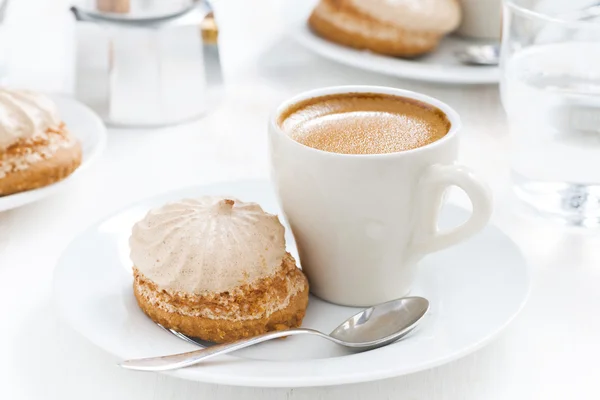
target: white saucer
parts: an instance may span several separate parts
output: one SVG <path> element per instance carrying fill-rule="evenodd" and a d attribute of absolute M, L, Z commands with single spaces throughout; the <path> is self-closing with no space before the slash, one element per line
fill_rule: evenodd
<path fill-rule="evenodd" d="M 90 165 L 103 152 L 106 142 L 106 129 L 103 123 L 97 115 L 86 106 L 71 98 L 59 96 L 50 96 L 57 106 L 61 117 L 73 135 L 79 139 L 81 143 L 83 152 L 82 163 L 78 169 L 67 178 L 59 182 L 37 189 L 6 196 L 0 196 L 0 212 L 22 206 L 36 201 L 46 197 L 52 194 L 66 185 L 72 177 L 78 175 Z"/>
<path fill-rule="evenodd" d="M 437 49 L 431 53 L 416 59 L 411 60 L 376 54 L 339 45 L 321 38 L 312 32 L 307 25 L 303 24 L 296 29 L 294 37 L 301 45 L 322 56 L 346 65 L 391 76 L 426 81 L 456 84 L 490 84 L 499 82 L 499 67 L 490 66 L 469 66 L 458 63 L 454 55 L 455 51 L 477 43 L 472 41 L 451 36 L 444 38 Z"/>
<path fill-rule="evenodd" d="M 384 348 L 353 355 L 329 342 L 315 337 L 293 337 L 265 344 L 198 366 L 176 371 L 169 374 L 185 379 L 230 385 L 276 387 L 294 387 L 332 385 L 369 381 L 411 373 L 447 363 L 480 348 L 505 328 L 523 306 L 529 289 L 528 269 L 516 245 L 496 227 L 490 225 L 477 237 L 451 249 L 428 257 L 423 262 L 412 294 L 427 297 L 431 303 L 431 310 L 420 327 L 406 339 Z M 73 241 L 60 259 L 54 275 L 54 299 L 58 312 L 78 331 L 96 345 L 122 359 L 161 355 L 196 349 L 161 329 L 142 313 L 133 297 L 128 244 L 131 226 L 150 209 L 171 200 L 206 194 L 231 195 L 246 201 L 257 201 L 269 212 L 278 212 L 277 203 L 269 182 L 250 182 L 225 183 L 185 189 L 158 196 L 128 207 L 90 228 Z M 303 326 L 329 331 L 358 310 L 333 305 L 312 297 Z M 443 225 L 455 224 L 465 219 L 466 211 L 449 205 L 443 212 Z M 296 254 L 289 228 L 286 236 L 290 253 Z"/>

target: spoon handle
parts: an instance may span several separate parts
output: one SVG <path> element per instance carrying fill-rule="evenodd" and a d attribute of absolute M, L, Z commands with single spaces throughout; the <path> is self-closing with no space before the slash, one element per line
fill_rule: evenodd
<path fill-rule="evenodd" d="M 213 357 L 229 353 L 267 341 L 278 338 L 303 334 L 309 334 L 321 336 L 326 336 L 321 333 L 312 329 L 299 328 L 282 331 L 269 332 L 256 336 L 239 340 L 234 342 L 216 345 L 202 349 L 189 352 L 165 356 L 149 358 L 126 360 L 119 364 L 122 367 L 127 369 L 147 371 L 165 371 L 178 369 L 197 364 Z"/>

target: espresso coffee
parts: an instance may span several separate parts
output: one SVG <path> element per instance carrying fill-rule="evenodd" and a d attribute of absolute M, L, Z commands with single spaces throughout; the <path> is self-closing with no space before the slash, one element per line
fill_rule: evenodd
<path fill-rule="evenodd" d="M 279 127 L 295 141 L 310 147 L 329 152 L 347 154 L 378 154 L 399 152 L 424 146 L 440 139 L 449 132 L 451 124 L 445 114 L 434 106 L 416 100 L 393 95 L 369 93 L 344 93 L 312 98 L 297 103 L 283 111 L 278 119 Z"/>

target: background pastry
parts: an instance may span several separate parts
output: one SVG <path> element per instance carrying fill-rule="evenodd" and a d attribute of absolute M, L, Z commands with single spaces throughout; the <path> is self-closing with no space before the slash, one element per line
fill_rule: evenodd
<path fill-rule="evenodd" d="M 49 98 L 32 92 L 0 89 L 0 196 L 42 187 L 60 181 L 72 173 L 81 163 L 82 154 L 80 145 L 69 132 L 59 116 L 55 105 Z"/>
<path fill-rule="evenodd" d="M 139 305 L 150 318 L 164 326 L 191 336 L 214 342 L 226 342 L 271 331 L 300 326 L 308 301 L 308 281 L 296 266 L 294 259 L 285 249 L 284 228 L 276 216 L 264 212 L 259 205 L 221 197 L 203 197 L 198 199 L 175 202 L 151 211 L 133 227 L 130 243 L 132 260 L 134 264 L 134 292 Z"/>
<path fill-rule="evenodd" d="M 379 53 L 397 56 L 417 56 L 433 50 L 444 35 L 454 30 L 460 22 L 461 10 L 457 0 L 320 0 L 309 19 L 309 26 L 319 35 L 334 42 L 360 49 L 366 49 Z"/>

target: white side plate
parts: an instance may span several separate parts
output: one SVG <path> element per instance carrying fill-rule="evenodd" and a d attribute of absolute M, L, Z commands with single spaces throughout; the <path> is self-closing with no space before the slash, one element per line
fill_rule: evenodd
<path fill-rule="evenodd" d="M 527 297 L 529 285 L 528 269 L 516 245 L 496 227 L 490 225 L 478 236 L 453 248 L 430 256 L 423 261 L 413 294 L 429 298 L 432 309 L 419 328 L 405 339 L 381 349 L 355 354 L 317 337 L 294 337 L 267 343 L 193 367 L 175 371 L 169 374 L 185 379 L 230 385 L 276 387 L 320 386 L 363 382 L 407 374 L 437 366 L 459 358 L 480 348 L 502 331 L 521 309 Z M 88 229 L 73 241 L 60 259 L 55 271 L 53 293 L 55 304 L 60 315 L 91 342 L 122 359 L 155 356 L 192 350 L 196 348 L 171 335 L 154 324 L 138 307 L 132 292 L 131 263 L 129 259 L 128 239 L 132 225 L 144 216 L 148 210 L 171 200 L 208 194 L 234 196 L 246 201 L 257 201 L 267 212 L 278 213 L 277 202 L 270 184 L 266 182 L 233 182 L 184 189 L 158 196 L 128 207 Z M 303 326 L 329 332 L 358 309 L 336 306 L 312 297 Z M 449 205 L 443 213 L 442 225 L 455 225 L 467 217 L 467 211 Z M 286 237 L 289 252 L 296 255 L 293 238 L 288 228 Z"/>
<path fill-rule="evenodd" d="M 326 58 L 361 69 L 397 77 L 425 81 L 453 84 L 491 84 L 499 82 L 499 68 L 494 66 L 469 66 L 458 63 L 454 55 L 455 51 L 476 43 L 468 40 L 450 36 L 442 40 L 439 46 L 434 52 L 415 59 L 402 59 L 354 49 L 325 40 L 312 32 L 307 25 L 303 24 L 295 29 L 294 38 L 303 46 Z"/>

